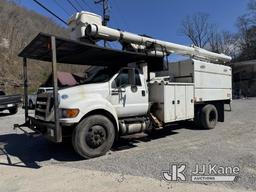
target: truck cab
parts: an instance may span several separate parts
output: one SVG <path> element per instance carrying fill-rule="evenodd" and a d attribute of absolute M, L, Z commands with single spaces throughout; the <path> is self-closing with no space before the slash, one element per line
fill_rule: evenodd
<path fill-rule="evenodd" d="M 147 115 L 149 108 L 149 97 L 146 79 L 139 68 L 125 67 L 118 69 L 111 70 L 105 67 L 101 67 L 100 69 L 84 80 L 81 81 L 78 85 L 58 90 L 59 98 L 59 106 L 61 113 L 60 123 L 67 126 L 75 123 L 79 123 L 82 118 L 88 113 L 92 112 L 94 110 L 104 110 L 112 115 L 116 121 L 121 118 L 126 118 L 138 116 L 143 116 Z M 52 107 L 46 107 L 51 98 L 52 92 L 46 92 L 37 94 L 37 101 L 35 111 L 35 117 L 42 120 L 53 121 Z M 74 116 L 69 116 L 69 109 L 80 111 Z"/>
<path fill-rule="evenodd" d="M 148 121 L 149 103 L 149 96 L 148 89 L 145 77 L 142 71 L 139 67 L 124 67 L 116 69 L 105 67 L 98 67 L 100 68 L 85 79 L 81 79 L 79 85 L 62 88 L 58 91 L 60 118 L 60 124 L 64 136 L 68 136 L 73 135 L 73 142 L 76 143 L 76 139 L 80 139 L 81 134 L 76 134 L 77 127 L 82 124 L 87 123 L 88 119 L 96 119 L 99 125 L 87 131 L 93 135 L 89 142 L 91 146 L 96 146 L 108 139 L 112 146 L 114 139 L 121 135 L 125 135 L 143 131 L 147 129 L 145 121 Z M 35 110 L 35 118 L 38 122 L 37 127 L 42 134 L 53 136 L 54 132 L 50 125 L 54 120 L 53 106 L 52 102 L 53 92 L 45 92 L 37 94 L 37 98 Z M 91 157 L 91 154 L 85 153 L 77 147 L 76 151 L 84 157 Z M 115 133 L 112 133 L 113 137 L 107 139 L 107 136 L 111 131 Z M 106 152 L 101 150 L 96 156 Z M 108 124 L 112 125 L 108 127 L 104 127 Z M 85 128 L 83 125 L 81 129 Z"/>

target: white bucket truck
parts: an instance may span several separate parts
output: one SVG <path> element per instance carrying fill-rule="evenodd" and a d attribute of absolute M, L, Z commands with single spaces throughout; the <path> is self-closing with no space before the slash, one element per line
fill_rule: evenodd
<path fill-rule="evenodd" d="M 207 129 L 215 128 L 217 122 L 224 122 L 224 104 L 231 104 L 231 68 L 223 64 L 232 60 L 229 56 L 213 53 L 197 47 L 189 47 L 117 30 L 102 25 L 101 17 L 92 13 L 82 12 L 74 15 L 69 21 L 72 40 L 65 39 L 40 33 L 19 55 L 24 58 L 25 102 L 26 104 L 27 92 L 26 59 L 29 58 L 52 62 L 53 72 L 53 93 L 45 93 L 38 95 L 36 104 L 34 117 L 29 117 L 26 108 L 26 124 L 17 127 L 24 126 L 41 133 L 48 138 L 56 142 L 61 142 L 64 136 L 72 136 L 73 145 L 78 154 L 86 158 L 96 157 L 105 154 L 112 146 L 115 140 L 120 136 L 148 131 L 163 127 L 170 123 L 184 121 L 195 121 L 198 126 Z M 58 87 L 56 62 L 74 64 L 88 64 L 99 66 L 89 74 L 87 78 L 78 81 L 77 85 L 69 87 Z M 189 60 L 169 64 L 169 71 L 166 72 L 166 76 L 158 76 L 152 68 L 153 64 L 148 62 L 148 58 L 161 61 L 168 55 L 173 53 L 190 56 Z M 123 51 L 104 48 L 96 45 L 98 40 L 119 41 L 123 46 Z M 163 62 L 154 62 L 155 67 L 162 66 Z"/>

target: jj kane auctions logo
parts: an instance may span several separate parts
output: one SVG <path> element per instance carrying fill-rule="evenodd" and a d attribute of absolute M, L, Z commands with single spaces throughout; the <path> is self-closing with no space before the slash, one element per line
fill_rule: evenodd
<path fill-rule="evenodd" d="M 166 170 L 162 171 L 162 176 L 164 180 L 169 181 L 182 181 L 180 182 L 188 181 L 188 177 L 191 181 L 196 182 L 231 182 L 235 181 L 239 173 L 240 169 L 239 167 L 235 166 L 234 167 L 230 166 L 219 166 L 216 164 L 201 164 L 203 165 L 196 164 L 195 166 L 190 173 L 187 173 L 187 168 L 188 168 L 187 164 L 183 163 L 173 163 L 175 164 L 170 164 L 170 166 L 169 170 Z"/>

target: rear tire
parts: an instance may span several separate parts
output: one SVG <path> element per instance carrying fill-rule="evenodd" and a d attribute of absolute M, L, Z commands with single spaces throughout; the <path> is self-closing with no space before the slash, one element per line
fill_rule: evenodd
<path fill-rule="evenodd" d="M 215 128 L 216 125 L 218 120 L 218 112 L 215 106 L 211 104 L 209 104 L 205 106 L 201 109 L 200 116 L 200 123 L 204 129 L 211 129 Z"/>
<path fill-rule="evenodd" d="M 82 120 L 77 126 L 74 130 L 72 137 L 72 143 L 75 150 L 78 154 L 87 159 L 104 155 L 108 151 L 109 151 L 113 144 L 115 139 L 115 129 L 113 123 L 106 117 L 102 115 L 92 115 Z"/>

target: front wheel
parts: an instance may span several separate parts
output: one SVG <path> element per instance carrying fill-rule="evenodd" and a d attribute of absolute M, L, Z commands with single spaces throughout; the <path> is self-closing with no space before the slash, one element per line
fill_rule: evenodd
<path fill-rule="evenodd" d="M 14 107 L 9 109 L 9 113 L 12 114 L 12 115 L 17 113 L 18 111 L 18 107 Z"/>
<path fill-rule="evenodd" d="M 102 115 L 93 115 L 84 119 L 78 124 L 73 133 L 72 140 L 73 146 L 76 152 L 80 155 L 85 158 L 91 158 L 100 156 L 106 154 L 107 151 L 109 151 L 113 144 L 115 137 L 115 129 L 113 123 L 106 117 Z"/>

